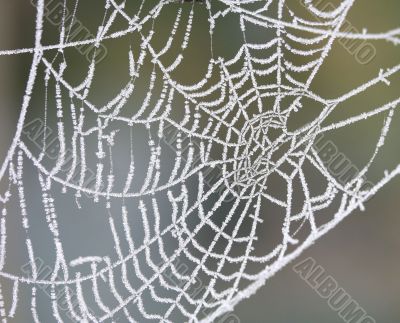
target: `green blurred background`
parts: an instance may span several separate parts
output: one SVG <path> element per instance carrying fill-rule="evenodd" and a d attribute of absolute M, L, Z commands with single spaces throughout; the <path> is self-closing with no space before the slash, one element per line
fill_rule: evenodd
<path fill-rule="evenodd" d="M 377 322 L 388 323 L 400 322 L 400 254 L 399 179 L 397 178 L 382 189 L 376 196 L 367 203 L 365 212 L 357 210 L 332 231 L 301 255 L 296 262 L 311 255 Z M 341 318 L 292 270 L 292 265 L 288 265 L 261 288 L 255 295 L 236 306 L 234 312 L 242 322 L 301 323 L 329 323 L 342 322 Z M 399 48 L 385 41 L 372 42 L 377 50 L 377 56 L 368 64 L 359 64 L 351 54 L 340 43 L 336 43 L 326 62 L 314 81 L 311 89 L 325 97 L 333 98 L 376 76 L 380 68 L 385 68 L 399 64 Z M 0 130 L 0 155 L 3 159 L 13 136 L 31 60 L 31 53 L 21 55 L 0 57 L 0 99 L 1 107 Z M 33 47 L 35 9 L 28 0 L 1 0 L 0 5 L 0 50 Z M 379 32 L 399 27 L 400 2 L 396 0 L 373 1 L 369 0 L 357 0 L 347 19 L 359 30 L 366 28 L 371 32 Z M 383 119 L 379 118 L 336 131 L 330 138 L 355 164 L 361 165 L 373 148 Z M 122 39 L 104 42 L 108 52 L 106 59 L 99 64 L 104 78 L 96 84 L 99 91 L 90 98 L 95 102 L 102 102 L 127 80 L 126 69 L 128 40 Z M 177 77 L 182 81 L 189 83 L 204 72 L 209 56 L 207 17 L 200 4 L 196 4 L 198 15 L 194 21 L 193 36 L 189 50 L 190 61 L 183 65 Z M 391 87 L 382 85 L 344 104 L 339 113 L 331 118 L 342 118 L 386 102 L 398 96 L 400 80 L 398 76 L 391 78 Z M 396 113 L 384 152 L 372 169 L 369 179 L 375 181 L 381 178 L 384 170 L 393 168 L 400 160 L 398 140 L 400 133 L 400 119 Z M 237 21 L 228 17 L 219 28 L 214 40 L 216 55 L 231 56 L 240 44 Z M 77 16 L 94 35 L 103 12 L 103 2 L 91 0 L 85 0 Z M 76 64 L 69 76 L 78 79 L 85 71 L 82 67 L 88 63 L 71 49 L 69 64 Z M 55 27 L 47 23 L 45 30 L 45 44 L 57 43 Z M 160 43 L 164 40 L 168 29 L 161 24 L 158 28 Z M 31 118 L 42 115 L 41 105 L 35 103 Z M 296 0 L 287 0 L 290 5 L 296 6 Z M 165 26 L 170 26 L 170 21 L 165 16 Z M 92 223 L 89 215 L 86 224 Z"/>

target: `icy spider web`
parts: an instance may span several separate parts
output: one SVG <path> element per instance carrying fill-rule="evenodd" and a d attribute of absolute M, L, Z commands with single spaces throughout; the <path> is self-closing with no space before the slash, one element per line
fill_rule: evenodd
<path fill-rule="evenodd" d="M 207 0 L 195 5 L 189 1 L 138 1 L 131 10 L 127 1 L 106 0 L 104 6 L 104 16 L 94 39 L 70 41 L 74 19 L 67 21 L 66 7 L 72 8 L 74 18 L 79 11 L 80 1 L 60 0 L 63 18 L 58 44 L 45 46 L 45 0 L 37 0 L 35 48 L 1 51 L 1 55 L 19 55 L 31 53 L 33 57 L 16 133 L 0 172 L 0 178 L 9 185 L 1 197 L 0 272 L 2 283 L 0 315 L 4 321 L 17 316 L 23 306 L 31 308 L 29 321 L 42 322 L 43 306 L 52 312 L 52 319 L 59 321 L 99 322 L 119 320 L 133 322 L 156 321 L 164 322 L 211 321 L 231 310 L 239 302 L 253 293 L 274 274 L 368 199 L 400 172 L 400 165 L 389 172 L 374 186 L 366 186 L 366 174 L 383 147 L 400 98 L 339 121 L 327 122 L 329 116 L 345 102 L 378 85 L 390 85 L 389 78 L 399 72 L 400 65 L 378 71 L 376 77 L 334 99 L 324 98 L 311 90 L 311 85 L 338 39 L 369 40 L 384 40 L 396 46 L 399 42 L 399 29 L 379 34 L 346 32 L 341 29 L 354 0 L 344 0 L 332 11 L 321 11 L 310 1 L 304 1 L 303 7 L 309 14 L 307 19 L 299 16 L 286 0 Z M 323 162 L 314 145 L 320 135 L 373 118 L 381 116 L 383 121 L 374 151 L 360 171 L 344 184 L 337 180 Z M 109 234 L 114 246 L 113 254 L 71 257 L 66 253 L 60 215 L 58 192 L 73 192 L 76 212 L 92 200 L 108 215 Z M 94 54 L 79 83 L 70 72 L 79 70 L 68 59 L 67 50 L 92 43 L 97 47 L 131 36 L 134 44 L 124 52 L 127 82 L 113 97 L 97 104 L 91 101 L 99 65 Z M 190 85 L 180 82 L 174 73 L 184 63 L 190 42 L 196 42 L 193 33 L 196 10 L 208 12 L 207 26 L 211 50 L 206 74 L 200 81 Z M 31 210 L 27 178 L 32 169 L 38 173 L 43 214 L 53 241 L 55 253 L 49 276 L 44 279 L 40 275 L 36 256 L 39 252 L 31 228 L 38 219 L 37 212 Z M 30 148 L 23 135 L 35 93 L 42 91 L 45 123 L 57 127 L 57 157 L 55 162 L 47 157 L 46 131 L 39 152 Z M 7 269 L 6 258 L 11 232 L 7 224 L 16 215 L 8 212 L 13 200 L 17 201 L 31 275 L 18 275 Z M 243 36 L 241 48 L 231 57 L 214 57 L 212 38 L 217 28 L 229 15 L 236 18 Z M 274 246 L 268 249 L 263 241 L 263 230 L 268 223 L 264 208 L 267 204 L 274 207 L 269 216 L 277 218 L 281 211 L 281 231 Z M 306 109 L 310 102 L 321 107 L 314 119 L 295 129 L 289 129 L 288 121 L 297 111 Z M 174 19 L 168 30 L 167 40 L 160 46 L 156 28 L 159 21 L 173 12 Z M 126 166 L 116 165 L 116 148 L 119 144 L 129 151 Z M 253 30 L 269 31 L 268 39 L 250 41 Z M 87 173 L 92 167 L 96 171 L 93 186 L 86 185 Z M 221 176 L 205 181 L 206 173 L 217 168 Z M 319 176 L 319 190 L 311 185 L 310 174 Z M 163 139 L 172 133 L 175 137 L 168 148 Z M 128 129 L 129 141 L 122 141 L 122 129 Z M 330 219 L 319 220 L 325 210 L 330 210 Z M 283 194 L 278 194 L 277 181 L 284 185 Z M 6 284 L 12 284 L 12 293 L 6 294 Z M 66 311 L 61 311 L 60 303 L 65 303 Z M 162 165 L 172 160 L 170 167 Z M 144 138 L 144 147 L 138 143 Z"/>

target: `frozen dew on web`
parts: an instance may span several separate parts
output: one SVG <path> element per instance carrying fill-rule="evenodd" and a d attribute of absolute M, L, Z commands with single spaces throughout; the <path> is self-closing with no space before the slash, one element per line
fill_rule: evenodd
<path fill-rule="evenodd" d="M 3 320 L 102 322 L 184 322 L 211 321 L 228 312 L 240 301 L 248 297 L 284 266 L 353 211 L 364 208 L 364 203 L 400 172 L 400 165 L 396 165 L 373 184 L 367 180 L 367 174 L 382 154 L 400 103 L 400 97 L 386 97 L 381 104 L 353 110 L 348 105 L 345 117 L 338 117 L 338 112 L 348 102 L 381 86 L 392 88 L 391 80 L 400 72 L 400 63 L 379 68 L 367 78 L 338 95 L 322 93 L 314 82 L 328 62 L 334 47 L 343 40 L 381 42 L 395 48 L 400 42 L 400 29 L 375 32 L 347 30 L 344 26 L 356 0 L 344 0 L 322 9 L 318 1 L 253 0 L 155 1 L 146 0 L 136 1 L 108 0 L 91 5 L 79 0 L 34 0 L 36 10 L 34 44 L 31 48 L 1 49 L 0 59 L 30 54 L 31 62 L 15 135 L 1 168 L 0 276 L 1 316 Z M 356 174 L 340 180 L 328 167 L 317 144 L 321 137 L 376 119 L 373 125 L 376 138 Z M 8 263 L 12 260 L 22 264 L 20 271 Z M 22 260 L 12 255 L 20 247 Z M 83 38 L 76 35 L 86 32 Z"/>

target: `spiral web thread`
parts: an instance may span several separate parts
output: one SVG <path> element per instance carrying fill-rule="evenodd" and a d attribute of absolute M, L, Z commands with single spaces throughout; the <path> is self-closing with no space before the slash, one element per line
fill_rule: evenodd
<path fill-rule="evenodd" d="M 285 0 L 207 0 L 201 3 L 202 10 L 207 10 L 210 40 L 223 17 L 237 16 L 243 36 L 243 46 L 230 58 L 214 57 L 213 48 L 206 76 L 194 85 L 180 84 L 173 75 L 185 59 L 185 52 L 190 42 L 196 42 L 192 35 L 193 22 L 200 4 L 175 1 L 140 1 L 134 14 L 126 11 L 126 1 L 109 0 L 104 2 L 104 18 L 95 38 L 76 42 L 69 42 L 70 26 L 63 22 L 58 45 L 43 45 L 45 0 L 37 0 L 35 47 L 0 51 L 1 56 L 31 54 L 33 58 L 16 133 L 1 170 L 0 178 L 9 183 L 7 191 L 1 195 L 2 213 L 1 221 L 0 276 L 12 284 L 12 295 L 3 295 L 0 312 L 4 322 L 16 315 L 21 305 L 20 293 L 23 288 L 29 289 L 31 318 L 36 322 L 42 321 L 37 302 L 38 290 L 45 287 L 52 292 L 48 305 L 56 322 L 69 321 L 60 311 L 56 292 L 64 289 L 69 319 L 81 322 L 124 321 L 135 322 L 211 321 L 230 310 L 242 299 L 248 297 L 280 269 L 354 210 L 363 207 L 363 203 L 400 172 L 400 165 L 389 172 L 373 187 L 365 187 L 365 175 L 383 147 L 400 98 L 340 121 L 326 124 L 327 119 L 342 103 L 382 83 L 390 85 L 389 78 L 399 72 L 400 64 L 378 72 L 376 77 L 335 99 L 326 99 L 311 90 L 313 80 L 325 62 L 334 44 L 340 39 L 367 40 L 384 40 L 396 46 L 400 42 L 398 29 L 378 34 L 343 32 L 342 26 L 355 0 L 344 0 L 332 11 L 319 11 L 311 1 L 304 1 L 304 6 L 311 14 L 309 20 L 298 17 Z M 110 212 L 109 223 L 116 253 L 107 257 L 81 257 L 71 261 L 65 254 L 57 214 L 57 200 L 53 196 L 59 187 L 75 192 L 78 209 L 83 192 L 96 202 L 105 202 L 104 209 Z M 88 66 L 86 78 L 78 85 L 68 81 L 67 71 L 74 68 L 63 55 L 64 50 L 86 44 L 100 45 L 135 34 L 140 43 L 137 50 L 127 49 L 126 69 L 129 80 L 119 93 L 102 106 L 92 103 L 89 98 L 96 75 L 97 64 L 94 57 Z M 384 117 L 375 150 L 361 171 L 347 183 L 340 183 L 327 169 L 314 145 L 320 135 L 378 116 Z M 21 135 L 39 77 L 47 90 L 54 81 L 59 151 L 57 162 L 50 166 L 45 163 L 45 139 L 42 153 L 37 155 L 31 151 Z M 30 237 L 31 214 L 26 196 L 24 169 L 29 162 L 37 169 L 42 193 L 42 209 L 53 238 L 56 255 L 51 278 L 40 279 L 35 258 L 35 243 Z M 15 197 L 18 201 L 32 276 L 15 275 L 5 271 L 8 230 L 8 204 Z M 254 247 L 266 216 L 262 211 L 263 200 L 283 211 L 281 239 L 270 251 Z M 131 130 L 131 161 L 122 182 L 116 180 L 111 158 L 113 147 L 118 144 L 118 132 L 110 130 L 114 124 Z M 147 128 L 150 155 L 144 178 L 137 175 L 134 150 L 135 128 Z M 293 131 L 288 129 L 287 122 L 292 113 L 306 108 L 305 99 L 324 107 L 313 121 Z M 152 43 L 157 37 L 155 29 L 166 8 L 177 7 L 169 38 L 159 51 Z M 85 187 L 87 140 L 97 138 L 96 180 L 93 187 Z M 161 161 L 166 148 L 160 143 L 167 129 L 176 129 L 177 139 L 174 143 L 174 163 L 168 174 L 164 174 Z M 138 95 L 135 86 L 140 78 L 148 79 L 146 94 L 136 111 L 127 102 Z M 323 178 L 324 192 L 316 192 L 308 185 L 306 166 Z M 258 43 L 249 41 L 249 27 L 272 32 L 268 41 Z M 285 197 L 277 197 L 269 182 L 274 175 L 285 183 Z M 217 166 L 222 175 L 206 188 L 203 172 Z M 71 182 L 72 172 L 63 172 L 62 167 L 68 157 L 80 175 L 78 183 Z M 131 224 L 135 221 L 141 222 L 144 239 L 135 242 Z M 317 219 L 320 211 L 335 207 L 331 219 L 321 224 Z M 196 277 L 205 277 L 205 287 L 199 293 L 191 293 Z M 192 266 L 189 272 L 181 273 L 175 261 L 182 257 Z M 162 62 L 175 45 L 180 50 L 173 61 Z M 79 10 L 79 0 L 59 1 L 65 7 L 73 2 L 74 16 Z M 203 246 L 199 236 L 206 227 L 211 237 Z M 85 275 L 75 268 L 90 263 L 92 273 Z M 124 21 L 125 29 L 111 31 L 118 18 Z M 84 126 L 89 112 L 95 116 L 95 125 Z M 175 285 L 165 278 L 166 271 L 181 283 Z M 110 295 L 102 296 L 101 279 L 105 282 Z M 301 201 L 294 197 L 296 184 L 300 187 Z M 149 76 L 143 66 L 150 62 L 153 68 Z M 177 117 L 174 113 L 177 104 L 184 107 Z M 297 65 L 290 60 L 300 56 L 303 64 Z M 170 206 L 160 207 L 161 194 Z M 231 196 L 229 208 L 223 206 L 227 196 Z M 157 91 L 156 82 L 161 82 L 163 91 Z M 167 240 L 174 240 L 173 247 L 167 248 Z M 163 219 L 169 219 L 170 223 L 162 226 Z M 72 157 L 66 155 L 71 144 Z M 233 254 L 241 246 L 242 254 Z M 124 230 L 117 230 L 117 220 Z M 223 240 L 223 248 L 215 248 Z M 67 135 L 68 122 L 72 132 Z M 183 7 L 191 9 L 185 15 Z M 54 60 L 46 58 L 52 53 Z"/>

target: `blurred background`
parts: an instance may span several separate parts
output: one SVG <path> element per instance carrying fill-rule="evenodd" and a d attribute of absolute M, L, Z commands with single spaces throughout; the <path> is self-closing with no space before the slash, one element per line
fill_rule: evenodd
<path fill-rule="evenodd" d="M 366 211 L 356 210 L 345 220 L 267 282 L 255 295 L 236 306 L 234 312 L 241 322 L 302 323 L 334 323 L 343 321 L 314 290 L 309 287 L 293 270 L 293 265 L 310 256 L 330 274 L 377 322 L 390 323 L 400 322 L 400 254 L 399 179 L 395 178 L 366 203 Z M 371 59 L 350 47 L 337 42 L 313 83 L 312 90 L 325 98 L 334 98 L 376 76 L 381 68 L 388 68 L 399 63 L 399 48 L 386 41 L 370 41 L 376 51 Z M 88 199 L 83 201 L 83 209 L 72 212 L 73 195 L 65 197 L 56 193 L 59 200 L 59 220 L 63 227 L 63 234 L 69 259 L 99 252 L 106 254 L 113 252 L 114 245 L 100 238 L 106 230 L 107 216 L 102 214 L 101 205 L 91 205 Z M 14 134 L 33 54 L 26 54 L 0 56 L 0 156 L 3 161 Z M 95 92 L 91 93 L 90 100 L 100 106 L 116 93 L 129 78 L 126 72 L 128 64 L 128 49 L 139 50 L 136 39 L 108 39 L 100 50 Z M 33 47 L 34 35 L 35 8 L 29 0 L 1 0 L 0 5 L 0 50 Z M 336 131 L 324 140 L 332 140 L 353 163 L 361 167 L 375 146 L 384 118 L 377 118 Z M 356 1 L 347 18 L 354 30 L 361 32 L 365 27 L 370 32 L 381 32 L 399 27 L 400 2 L 395 0 L 365 1 Z M 195 82 L 206 70 L 210 58 L 207 15 L 203 4 L 196 2 L 196 12 L 190 44 L 187 55 L 190 59 L 177 71 L 175 77 L 185 83 Z M 397 74 L 392 78 L 390 87 L 383 84 L 345 103 L 331 120 L 339 120 L 383 104 L 398 97 L 400 80 Z M 374 183 L 382 178 L 384 170 L 394 168 L 400 161 L 398 140 L 400 133 L 400 119 L 396 113 L 385 147 L 369 173 L 368 180 Z M 241 32 L 235 19 L 229 16 L 218 25 L 213 41 L 215 57 L 233 57 L 241 43 Z M 10 247 L 7 271 L 17 273 L 26 261 L 26 257 L 21 250 L 25 247 L 16 221 L 11 220 L 9 232 Z M 94 36 L 104 13 L 103 2 L 88 0 L 80 4 L 77 17 Z M 69 64 L 67 74 L 70 80 L 81 80 L 87 72 L 88 61 L 84 55 L 72 48 L 66 50 Z M 32 238 L 39 250 L 38 255 L 51 263 L 54 251 L 43 234 L 44 229 L 33 225 Z M 43 115 L 43 83 L 44 67 L 38 82 L 41 93 L 33 97 L 28 116 L 28 121 Z M 115 163 L 120 164 L 128 158 L 129 132 L 122 131 L 114 153 Z M 35 171 L 27 166 L 27 192 L 32 192 L 30 208 L 34 214 L 32 223 L 39 212 L 40 203 L 35 202 Z M 155 45 L 164 43 L 173 20 L 166 11 L 156 30 Z M 146 166 L 147 146 L 147 130 L 143 128 L 135 133 L 136 149 L 143 152 L 142 163 Z M 59 33 L 56 25 L 46 21 L 43 44 L 56 44 Z M 254 39 L 273 37 L 274 32 L 254 31 Z M 25 313 L 11 322 L 30 322 Z M 297 0 L 287 0 L 290 8 L 300 8 Z M 145 96 L 147 80 L 137 85 Z M 52 322 L 51 314 L 44 314 L 43 322 Z M 309 116 L 298 115 L 294 119 L 300 123 Z M 117 30 L 126 23 L 118 20 L 113 28 Z M 281 229 L 277 223 L 265 232 Z M 38 307 L 46 313 L 46 301 Z M 2 291 L 10 291 L 12 287 L 4 285 Z M 164 163 L 172 164 L 170 155 Z M 178 10 L 171 5 L 170 14 Z M 184 113 L 182 109 L 174 112 L 178 115 Z M 50 115 L 49 120 L 56 121 L 55 116 Z M 116 123 L 112 127 L 117 130 L 120 125 Z M 55 52 L 46 55 L 54 57 Z M 340 1 L 332 1 L 334 6 Z M 187 14 L 189 8 L 182 11 Z M 10 305 L 6 298 L 6 306 Z"/>

